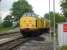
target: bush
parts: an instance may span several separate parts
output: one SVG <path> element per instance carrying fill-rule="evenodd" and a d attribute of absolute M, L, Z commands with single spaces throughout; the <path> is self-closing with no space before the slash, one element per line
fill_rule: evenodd
<path fill-rule="evenodd" d="M 5 21 L 1 24 L 3 24 L 3 27 L 11 27 L 12 26 L 12 22 L 8 21 Z"/>

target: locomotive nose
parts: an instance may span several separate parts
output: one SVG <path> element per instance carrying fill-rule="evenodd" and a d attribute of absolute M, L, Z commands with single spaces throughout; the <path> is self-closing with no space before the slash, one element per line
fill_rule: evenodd
<path fill-rule="evenodd" d="M 28 32 L 29 30 L 29 28 L 23 28 L 25 29 L 20 29 L 20 32 Z"/>
<path fill-rule="evenodd" d="M 27 28 L 23 29 L 23 31 L 28 31 L 29 29 L 30 28 Z"/>

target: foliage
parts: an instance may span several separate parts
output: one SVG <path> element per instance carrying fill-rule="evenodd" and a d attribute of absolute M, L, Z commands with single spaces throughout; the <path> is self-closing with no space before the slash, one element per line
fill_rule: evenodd
<path fill-rule="evenodd" d="M 16 16 L 15 17 L 16 22 L 24 13 L 29 12 L 33 12 L 32 7 L 26 0 L 19 0 L 16 2 L 14 2 L 11 10 L 12 10 L 12 16 Z"/>
<path fill-rule="evenodd" d="M 10 30 L 15 29 L 11 27 L 3 27 L 2 23 L 0 26 L 2 26 L 0 28 L 0 32 L 8 32 Z"/>
<path fill-rule="evenodd" d="M 4 20 L 10 21 L 11 16 L 9 15 L 8 15 L 4 18 Z"/>
<path fill-rule="evenodd" d="M 2 23 L 3 27 L 11 27 L 12 25 L 12 16 L 11 15 L 8 15 L 4 18 L 4 22 Z"/>
<path fill-rule="evenodd" d="M 8 21 L 12 22 L 13 20 L 12 16 L 11 15 L 7 15 L 4 19 L 4 21 Z"/>
<path fill-rule="evenodd" d="M 59 49 L 62 50 L 67 50 L 67 46 L 63 46 Z"/>
<path fill-rule="evenodd" d="M 58 13 L 55 13 L 55 25 L 58 26 L 56 24 L 60 22 L 63 22 L 64 20 L 64 16 Z M 53 28 L 54 25 L 54 19 L 53 12 L 50 12 L 50 23 Z M 49 20 L 49 13 L 47 13 L 43 16 Z"/>
<path fill-rule="evenodd" d="M 12 22 L 8 21 L 5 21 L 1 24 L 3 24 L 3 27 L 11 27 L 12 26 Z"/>
<path fill-rule="evenodd" d="M 0 29 L 2 26 L 2 24 L 0 24 Z"/>
<path fill-rule="evenodd" d="M 60 6 L 63 8 L 61 8 L 63 13 L 66 18 L 67 16 L 67 0 L 62 0 Z"/>

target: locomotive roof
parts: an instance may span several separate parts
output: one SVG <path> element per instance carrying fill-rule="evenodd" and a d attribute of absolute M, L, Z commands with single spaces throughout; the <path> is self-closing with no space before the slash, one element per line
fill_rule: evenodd
<path fill-rule="evenodd" d="M 31 12 L 27 13 L 24 13 L 23 17 L 24 16 L 30 16 L 34 17 L 39 16 L 37 14 L 33 13 L 29 13 Z"/>

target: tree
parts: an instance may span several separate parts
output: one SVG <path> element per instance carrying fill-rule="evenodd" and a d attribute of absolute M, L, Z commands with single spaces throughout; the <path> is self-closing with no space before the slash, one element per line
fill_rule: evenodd
<path fill-rule="evenodd" d="M 12 25 L 12 16 L 11 15 L 8 15 L 4 18 L 4 22 L 2 23 L 4 27 L 11 27 Z"/>
<path fill-rule="evenodd" d="M 9 21 L 11 20 L 11 16 L 9 15 L 7 15 L 4 19 L 4 20 Z"/>
<path fill-rule="evenodd" d="M 60 6 L 63 8 L 61 8 L 64 16 L 67 18 L 67 0 L 62 0 Z"/>
<path fill-rule="evenodd" d="M 19 0 L 16 2 L 14 2 L 11 10 L 12 10 L 12 17 L 13 15 L 16 19 L 17 21 L 24 13 L 29 12 L 33 12 L 32 7 L 26 0 Z"/>
<path fill-rule="evenodd" d="M 5 21 L 1 24 L 3 24 L 3 27 L 11 27 L 12 26 L 12 22 L 8 21 Z"/>
<path fill-rule="evenodd" d="M 61 22 L 65 21 L 64 20 L 64 16 L 58 13 L 55 13 L 55 24 Z M 52 28 L 54 25 L 54 19 L 53 12 L 50 12 L 50 19 L 49 18 L 49 13 L 47 13 L 43 16 L 46 18 L 49 20 L 50 20 L 50 21 Z M 56 26 L 57 26 L 57 25 L 56 24 Z"/>

